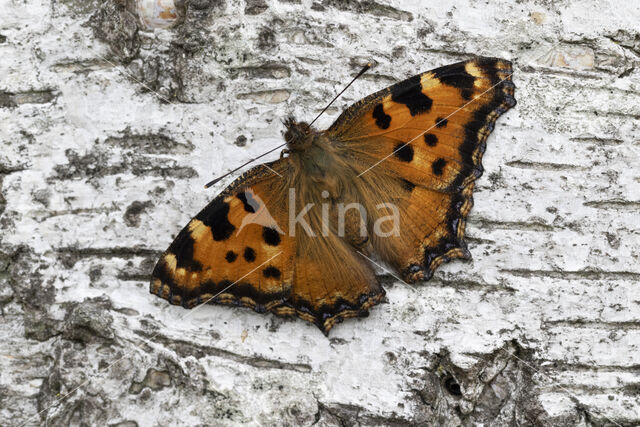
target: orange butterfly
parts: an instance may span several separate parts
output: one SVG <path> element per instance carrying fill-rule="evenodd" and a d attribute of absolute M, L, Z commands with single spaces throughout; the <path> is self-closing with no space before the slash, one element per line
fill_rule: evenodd
<path fill-rule="evenodd" d="M 483 172 L 481 161 L 488 137 L 498 117 L 515 105 L 511 63 L 506 60 L 480 57 L 422 73 L 362 99 L 344 111 L 328 130 L 320 131 L 290 118 L 285 121 L 287 147 L 280 159 L 255 167 L 238 178 L 208 205 L 177 235 L 154 269 L 149 292 L 189 309 L 204 302 L 250 307 L 259 312 L 271 312 L 279 316 L 297 316 L 317 325 L 325 334 L 342 319 L 368 315 L 368 309 L 380 302 L 385 294 L 368 259 L 374 254 L 394 268 L 406 282 L 429 279 L 440 264 L 451 259 L 471 257 L 463 240 L 466 216 L 471 208 L 474 182 Z"/>

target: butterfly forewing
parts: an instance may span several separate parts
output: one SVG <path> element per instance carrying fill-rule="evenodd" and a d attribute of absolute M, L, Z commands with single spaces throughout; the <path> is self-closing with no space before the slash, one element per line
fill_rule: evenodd
<path fill-rule="evenodd" d="M 397 238 L 374 239 L 374 247 L 410 281 L 429 278 L 437 266 L 449 259 L 469 256 L 463 241 L 465 219 L 472 205 L 473 182 L 482 174 L 481 158 L 489 135 L 497 118 L 515 104 L 511 65 L 508 61 L 491 58 L 478 58 L 439 68 L 413 77 L 367 97 L 347 109 L 326 132 L 355 157 L 368 160 L 371 166 L 365 168 L 359 173 L 375 175 L 377 181 L 396 180 L 409 190 L 400 205 L 402 222 L 401 236 Z M 413 250 L 406 250 L 408 244 Z"/>

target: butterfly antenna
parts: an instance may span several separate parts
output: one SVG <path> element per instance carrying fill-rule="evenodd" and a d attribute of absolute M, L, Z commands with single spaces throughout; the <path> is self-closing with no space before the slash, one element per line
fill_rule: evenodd
<path fill-rule="evenodd" d="M 227 176 L 237 171 L 258 159 L 286 145 L 286 143 L 284 143 L 248 161 L 240 166 L 217 178 L 211 181 L 205 185 L 205 189 L 210 187 L 218 182 Z"/>
<path fill-rule="evenodd" d="M 345 88 L 334 97 L 331 101 L 315 118 L 310 124 L 309 126 L 311 126 L 333 103 L 335 101 L 354 83 L 356 79 L 360 77 L 367 71 L 372 67 L 372 63 L 367 63 L 363 68 L 351 81 Z"/>
<path fill-rule="evenodd" d="M 229 175 L 239 170 L 253 162 L 261 158 L 286 145 L 286 142 L 250 160 L 238 167 L 215 179 L 204 185 L 205 189 L 210 187 Z M 309 126 L 313 125 L 313 124 L 333 103 L 337 99 L 354 83 L 354 81 L 364 74 L 368 70 L 372 67 L 372 63 L 367 63 L 363 68 L 349 83 L 343 90 L 334 97 L 331 101 L 316 117 Z"/>

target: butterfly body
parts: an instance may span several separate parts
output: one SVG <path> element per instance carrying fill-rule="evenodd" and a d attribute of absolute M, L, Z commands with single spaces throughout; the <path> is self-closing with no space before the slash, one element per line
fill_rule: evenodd
<path fill-rule="evenodd" d="M 290 118 L 284 121 L 288 155 L 250 170 L 231 184 L 181 231 L 154 270 L 150 292 L 189 308 L 204 301 L 250 307 L 259 312 L 268 311 L 281 316 L 295 315 L 315 324 L 326 333 L 344 318 L 368 315 L 368 310 L 385 296 L 369 260 L 374 254 L 409 282 L 428 279 L 443 261 L 471 257 L 463 240 L 466 217 L 471 207 L 474 182 L 482 173 L 481 159 L 487 138 L 497 117 L 515 104 L 510 62 L 492 58 L 477 58 L 420 74 L 361 100 L 349 108 L 324 132 Z"/>
<path fill-rule="evenodd" d="M 329 139 L 321 133 L 315 133 L 312 138 L 308 139 L 302 150 L 290 149 L 288 160 L 297 174 L 302 179 L 309 179 L 315 182 L 327 182 L 332 174 L 335 174 L 341 168 L 339 155 Z"/>

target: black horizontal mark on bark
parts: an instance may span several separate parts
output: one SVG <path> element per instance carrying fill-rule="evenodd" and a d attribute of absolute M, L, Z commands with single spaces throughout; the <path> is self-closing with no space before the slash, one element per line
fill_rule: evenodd
<path fill-rule="evenodd" d="M 256 78 L 277 79 L 289 77 L 291 73 L 290 67 L 284 64 L 270 63 L 253 66 L 238 67 L 228 68 L 227 70 L 232 78 L 244 77 L 247 78 Z"/>
<path fill-rule="evenodd" d="M 640 113 L 630 112 L 603 111 L 583 110 L 575 110 L 576 113 L 581 113 L 590 115 L 594 115 L 598 117 L 614 117 L 625 118 L 640 119 Z"/>
<path fill-rule="evenodd" d="M 635 397 L 637 396 L 640 385 L 636 384 L 627 384 L 623 386 L 616 385 L 610 387 L 597 385 L 579 384 L 564 382 L 560 382 L 556 380 L 549 386 L 544 388 L 546 392 L 562 393 L 566 394 L 567 390 L 572 392 L 581 396 L 591 396 L 606 395 L 606 397 L 610 396 L 613 392 L 617 394 L 621 394 Z M 621 418 L 616 418 L 617 422 L 622 422 Z M 634 418 L 634 422 L 638 421 L 638 418 Z"/>
<path fill-rule="evenodd" d="M 325 7 L 332 7 L 342 11 L 353 12 L 359 14 L 367 14 L 375 16 L 385 17 L 398 20 L 411 21 L 413 20 L 413 15 L 409 12 L 402 10 L 383 4 L 372 1 L 359 2 L 355 1 L 333 0 L 323 0 L 321 4 Z"/>
<path fill-rule="evenodd" d="M 438 272 L 429 282 L 420 282 L 408 285 L 415 290 L 422 288 L 447 287 L 454 289 L 493 292 L 504 292 L 513 293 L 518 290 L 514 288 L 503 284 L 491 284 L 483 282 L 470 280 L 465 278 L 457 279 L 445 279 L 437 276 Z M 398 281 L 395 277 L 389 274 L 383 274 L 376 276 L 382 285 L 386 287 L 390 287 L 399 285 L 406 286 Z"/>
<path fill-rule="evenodd" d="M 55 72 L 72 72 L 77 74 L 81 74 L 100 70 L 114 68 L 115 66 L 114 64 L 104 60 L 98 59 L 92 59 L 88 60 L 80 61 L 63 62 L 55 64 L 51 66 L 51 70 Z"/>
<path fill-rule="evenodd" d="M 569 139 L 570 141 L 575 142 L 591 143 L 599 145 L 618 145 L 624 142 L 622 139 L 614 138 L 590 137 L 574 137 Z"/>
<path fill-rule="evenodd" d="M 161 256 L 163 252 L 158 250 L 143 248 L 113 247 L 97 248 L 60 247 L 56 250 L 58 253 L 75 255 L 80 258 L 97 257 L 104 257 L 111 258 L 116 257 L 127 258 L 133 256 Z"/>
<path fill-rule="evenodd" d="M 520 277 L 543 277 L 568 280 L 584 279 L 591 280 L 640 280 L 640 273 L 624 271 L 595 271 L 589 270 L 575 271 L 553 270 L 538 270 L 516 269 L 501 269 L 500 272 L 509 274 Z"/>
<path fill-rule="evenodd" d="M 492 284 L 466 279 L 451 280 L 435 277 L 428 283 L 434 284 L 438 283 L 444 286 L 457 289 L 489 291 L 515 293 L 518 289 L 502 284 Z"/>
<path fill-rule="evenodd" d="M 52 90 L 46 89 L 46 90 L 18 92 L 17 93 L 7 92 L 0 92 L 0 107 L 15 107 L 22 104 L 41 104 L 48 103 L 54 100 L 57 96 Z"/>
<path fill-rule="evenodd" d="M 481 229 L 486 230 L 504 229 L 509 230 L 536 231 L 536 232 L 547 231 L 554 231 L 554 227 L 550 225 L 538 222 L 510 221 L 498 221 L 483 219 L 469 220 L 469 224 Z"/>
<path fill-rule="evenodd" d="M 589 201 L 583 203 L 584 206 L 591 207 L 599 209 L 631 209 L 635 210 L 640 209 L 640 201 L 633 201 L 618 199 L 610 199 L 612 200 Z"/>
<path fill-rule="evenodd" d="M 626 365 L 611 365 L 595 364 L 573 363 L 568 363 L 560 360 L 548 359 L 541 359 L 541 362 L 546 362 L 539 365 L 541 370 L 565 372 L 573 371 L 577 373 L 590 372 L 631 372 L 637 374 L 640 370 L 640 364 Z"/>
<path fill-rule="evenodd" d="M 130 274 L 122 273 L 122 274 L 115 275 L 117 279 L 125 281 L 136 281 L 149 282 L 151 278 L 151 274 Z"/>
<path fill-rule="evenodd" d="M 528 169 L 550 171 L 555 171 L 578 170 L 582 171 L 589 169 L 587 167 L 578 165 L 556 163 L 538 162 L 529 162 L 517 160 L 515 161 L 511 161 L 506 163 L 506 165 L 512 167 L 522 169 Z"/>
<path fill-rule="evenodd" d="M 0 175 L 7 175 L 13 173 L 24 171 L 28 169 L 27 167 L 22 165 L 18 166 L 4 165 L 6 164 L 0 164 Z"/>
<path fill-rule="evenodd" d="M 194 150 L 193 144 L 188 143 L 186 144 L 180 143 L 165 135 L 161 134 L 129 134 L 126 132 L 121 136 L 112 136 L 108 137 L 104 140 L 104 144 L 110 145 L 126 149 L 133 150 L 137 153 L 164 154 L 182 153 L 186 154 Z"/>
<path fill-rule="evenodd" d="M 466 242 L 478 245 L 485 244 L 493 244 L 497 243 L 493 240 L 467 236 L 466 235 L 465 240 Z"/>
<path fill-rule="evenodd" d="M 333 402 L 325 404 L 318 400 L 318 411 L 315 418 L 319 420 L 323 418 L 323 412 L 325 412 L 338 421 L 342 426 L 353 425 L 374 425 L 395 426 L 416 425 L 411 419 L 405 418 L 398 416 L 386 416 L 373 413 L 370 410 L 363 406 Z M 418 399 L 422 397 L 418 390 L 411 390 L 418 395 Z M 425 404 L 429 405 L 426 401 L 422 400 Z M 312 425 L 316 425 L 317 422 Z"/>
<path fill-rule="evenodd" d="M 627 117 L 635 119 L 640 119 L 640 111 L 639 113 L 633 112 L 618 112 L 612 111 L 608 112 L 598 113 L 607 116 L 620 117 L 627 118 Z"/>
<path fill-rule="evenodd" d="M 120 211 L 120 209 L 107 207 L 100 207 L 96 208 L 79 208 L 67 210 L 53 211 L 44 211 L 41 217 L 44 219 L 58 216 L 69 215 L 97 214 L 104 213 L 109 213 L 113 212 Z M 36 214 L 35 216 L 40 216 Z"/>
<path fill-rule="evenodd" d="M 235 353 L 214 347 L 205 346 L 196 344 L 182 340 L 174 339 L 159 334 L 157 335 L 140 330 L 134 330 L 134 333 L 147 339 L 153 339 L 154 342 L 158 342 L 176 352 L 181 358 L 193 356 L 199 359 L 206 356 L 212 356 L 226 359 L 258 368 L 265 369 L 272 369 L 289 370 L 304 373 L 308 373 L 312 372 L 311 366 L 307 364 L 282 362 L 282 361 L 264 358 L 260 356 L 248 356 Z"/>
<path fill-rule="evenodd" d="M 47 178 L 48 183 L 57 180 L 90 179 L 94 179 L 126 173 L 131 173 L 136 176 L 168 176 L 185 179 L 199 176 L 193 168 L 178 165 L 176 161 L 161 157 L 141 155 L 139 147 L 132 146 L 116 159 L 112 149 L 106 149 L 100 146 L 96 146 L 91 150 L 83 154 L 70 149 L 66 150 L 67 163 L 54 166 L 55 175 Z M 136 142 L 143 143 L 141 140 Z"/>
<path fill-rule="evenodd" d="M 547 320 L 542 323 L 551 327 L 563 327 L 586 328 L 616 330 L 640 329 L 640 319 L 628 321 L 605 321 L 581 319 L 563 319 L 559 320 Z"/>

